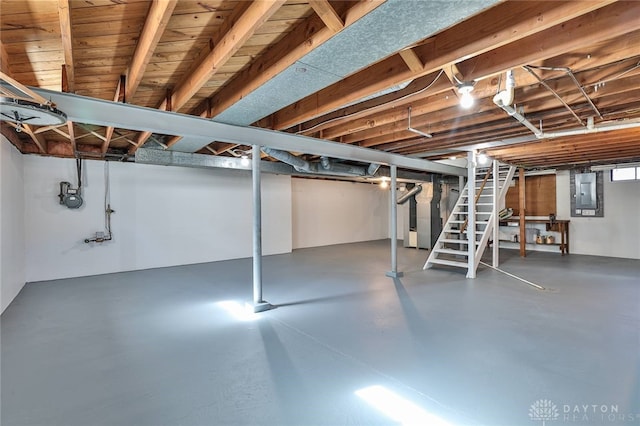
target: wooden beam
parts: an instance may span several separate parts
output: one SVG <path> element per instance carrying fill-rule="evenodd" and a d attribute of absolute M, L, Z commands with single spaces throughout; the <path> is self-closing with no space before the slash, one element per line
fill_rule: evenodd
<path fill-rule="evenodd" d="M 520 257 L 526 257 L 526 226 L 525 220 L 526 212 L 525 205 L 526 207 L 525 188 L 525 170 L 521 167 L 519 170 L 519 216 L 520 238 Z"/>
<path fill-rule="evenodd" d="M 629 2 L 625 1 L 612 4 L 543 31 L 534 34 L 515 42 L 457 64 L 465 80 L 471 80 L 488 77 L 520 66 L 537 62 L 571 51 L 596 44 L 631 32 L 638 29 L 637 23 L 640 22 L 640 2 Z"/>
<path fill-rule="evenodd" d="M 75 138 L 74 125 L 72 121 L 67 121 L 67 126 L 69 134 L 69 138 L 73 152 L 75 153 L 77 151 L 76 142 Z"/>
<path fill-rule="evenodd" d="M 225 86 L 212 98 L 211 112 L 210 117 L 214 117 L 251 93 L 311 51 L 324 43 L 336 34 L 324 25 L 318 16 L 313 15 L 296 27 L 292 32 L 287 35 L 276 45 L 272 47 L 247 68 L 239 73 L 230 83 Z M 351 6 L 344 14 L 345 18 L 345 29 L 382 4 L 386 0 L 367 0 L 355 3 L 349 2 L 344 3 Z"/>
<path fill-rule="evenodd" d="M 44 105 L 50 103 L 46 99 L 39 95 L 34 92 L 9 75 L 3 72 L 0 72 L 0 79 L 3 80 L 26 95 L 32 100 Z"/>
<path fill-rule="evenodd" d="M 115 102 L 123 102 L 124 100 L 123 90 L 125 86 L 126 82 L 126 77 L 122 74 L 118 82 L 113 100 Z M 115 128 L 111 126 L 107 126 L 105 133 L 105 138 L 101 146 L 101 153 L 107 153 Z"/>
<path fill-rule="evenodd" d="M 47 143 L 45 139 L 38 135 L 33 132 L 33 128 L 29 125 L 23 123 L 22 126 L 23 131 L 29 135 L 38 148 L 40 153 L 47 154 Z"/>
<path fill-rule="evenodd" d="M 148 13 L 127 72 L 126 88 L 125 92 L 129 100 L 132 100 L 138 88 L 144 74 L 145 70 L 166 27 L 170 19 L 177 4 L 177 0 L 153 0 L 150 5 Z"/>
<path fill-rule="evenodd" d="M 135 140 L 135 145 L 131 146 L 129 149 L 128 154 L 133 155 L 137 149 L 143 145 L 148 139 L 152 134 L 153 133 L 148 131 L 144 131 L 140 133 L 139 133 Z"/>
<path fill-rule="evenodd" d="M 70 14 L 70 4 L 69 0 L 58 0 L 58 10 L 60 26 L 62 46 L 64 55 L 67 87 L 69 92 L 75 92 L 75 74 L 73 54 L 72 29 Z"/>
<path fill-rule="evenodd" d="M 417 55 L 413 49 L 409 48 L 401 51 L 399 53 L 402 58 L 405 62 L 409 69 L 414 72 L 419 72 L 423 70 L 424 66 L 423 62 Z"/>
<path fill-rule="evenodd" d="M 328 0 L 309 0 L 309 3 L 316 13 L 329 29 L 336 33 L 340 31 L 344 28 L 344 23 L 333 7 L 331 5 Z"/>
<path fill-rule="evenodd" d="M 182 79 L 182 82 L 174 91 L 170 100 L 174 111 L 179 111 L 200 89 L 222 65 L 224 65 L 253 34 L 266 21 L 284 4 L 286 0 L 265 0 L 251 3 L 244 12 L 215 45 L 214 47 L 198 65 L 191 74 Z M 160 108 L 164 110 L 168 102 L 164 101 Z"/>
<path fill-rule="evenodd" d="M 182 139 L 182 136 L 175 136 L 173 137 L 167 141 L 166 146 L 168 148 L 172 147 L 174 145 Z"/>
<path fill-rule="evenodd" d="M 11 72 L 9 67 L 10 61 L 9 63 L 8 55 L 4 46 L 4 44 L 0 39 L 0 71 L 5 74 L 10 75 L 11 75 Z"/>
<path fill-rule="evenodd" d="M 514 41 L 550 28 L 567 20 L 610 4 L 613 0 L 577 2 L 504 2 L 427 40 L 424 44 L 412 48 L 424 64 L 424 68 L 419 72 L 408 71 L 402 60 L 403 68 L 398 68 L 399 57 L 395 55 L 356 73 L 341 81 L 276 112 L 272 117 L 275 129 L 285 129 L 333 110 L 363 97 L 372 95 L 382 90 L 428 74 L 481 52 L 487 52 Z M 357 90 L 358 97 L 341 96 Z M 629 30 L 636 28 L 627 22 Z M 370 88 L 366 89 L 365 82 L 369 82 Z M 535 46 L 529 46 L 529 50 L 535 50 Z"/>
<path fill-rule="evenodd" d="M 242 14 L 236 19 L 231 19 L 222 28 L 222 34 L 217 43 L 213 43 L 214 47 L 209 51 L 209 47 L 205 48 L 208 53 L 200 55 L 205 57 L 182 79 L 182 83 L 174 89 L 169 102 L 166 98 L 157 109 L 166 110 L 170 104 L 173 111 L 179 111 L 202 87 L 237 51 L 254 33 L 267 20 L 284 4 L 286 0 L 266 0 L 253 2 L 247 6 L 241 2 L 238 7 L 244 8 Z M 134 154 L 138 147 L 142 146 L 151 135 L 151 132 L 141 132 L 136 140 L 136 145 L 129 148 L 129 154 Z"/>

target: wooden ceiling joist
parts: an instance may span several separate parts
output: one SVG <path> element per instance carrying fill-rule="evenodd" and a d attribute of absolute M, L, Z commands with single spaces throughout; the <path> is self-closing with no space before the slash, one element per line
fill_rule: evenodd
<path fill-rule="evenodd" d="M 182 83 L 173 91 L 171 98 L 172 107 L 174 111 L 180 110 L 221 66 L 227 62 L 231 57 L 244 43 L 264 22 L 284 4 L 285 0 L 266 0 L 251 3 L 241 16 L 226 29 L 222 36 L 213 48 L 189 75 L 185 76 Z M 166 100 L 159 108 L 166 109 Z"/>
<path fill-rule="evenodd" d="M 64 63 L 66 79 L 66 87 L 68 92 L 75 92 L 75 73 L 73 53 L 72 26 L 70 12 L 70 4 L 69 0 L 58 0 L 58 9 L 61 38 L 65 62 Z"/>
<path fill-rule="evenodd" d="M 418 56 L 413 49 L 409 48 L 411 49 L 406 49 L 399 52 L 400 55 L 405 62 L 409 69 L 414 72 L 419 72 L 424 69 L 424 65 L 422 61 Z"/>
<path fill-rule="evenodd" d="M 309 3 L 316 13 L 329 29 L 336 33 L 340 31 L 344 28 L 344 23 L 343 21 L 328 0 L 309 0 Z"/>
<path fill-rule="evenodd" d="M 236 19 L 231 19 L 222 27 L 221 34 L 216 43 L 213 43 L 213 48 L 204 56 L 203 60 L 196 65 L 189 74 L 182 79 L 182 83 L 172 92 L 170 102 L 173 111 L 178 111 L 194 96 L 217 70 L 228 61 L 231 57 L 256 30 L 274 13 L 284 4 L 285 0 L 268 0 L 266 1 L 252 2 L 246 7 L 242 2 L 238 7 L 243 7 L 242 14 Z M 142 132 L 136 140 L 136 145 L 130 148 L 129 153 L 133 154 L 151 136 L 151 132 Z M 166 111 L 169 102 L 165 99 L 158 108 Z"/>
<path fill-rule="evenodd" d="M 167 26 L 177 4 L 177 0 L 153 0 L 150 5 L 148 13 L 133 56 L 126 74 L 126 87 L 125 92 L 129 102 L 132 101 L 138 88 L 146 69 L 158 43 Z"/>
<path fill-rule="evenodd" d="M 0 39 L 0 71 L 5 74 L 10 75 L 11 75 L 11 72 L 9 68 L 9 57 L 5 48 L 4 44 Z"/>
<path fill-rule="evenodd" d="M 494 49 L 490 52 L 482 54 L 458 64 L 465 80 L 474 80 L 501 73 L 508 69 L 541 61 L 577 49 L 582 46 L 594 44 L 623 35 L 638 29 L 637 24 L 640 20 L 640 2 L 617 2 L 587 14 L 562 23 L 560 27 L 552 27 L 547 30 L 536 33 L 513 43 Z"/>
<path fill-rule="evenodd" d="M 22 124 L 22 128 L 24 132 L 28 135 L 38 148 L 41 154 L 47 154 L 47 141 L 40 135 L 35 134 L 32 127 L 27 124 Z"/>
<path fill-rule="evenodd" d="M 304 98 L 292 98 L 289 105 L 274 113 L 265 106 L 263 118 L 253 125 L 404 155 L 434 159 L 469 149 L 480 149 L 500 159 L 529 167 L 573 165 L 640 157 L 640 130 L 614 131 L 537 141 L 531 132 L 491 102 L 495 94 L 505 86 L 504 72 L 513 69 L 516 83 L 514 103 L 529 121 L 549 132 L 571 131 L 595 115 L 595 126 L 627 119 L 640 119 L 640 25 L 640 2 L 627 0 L 543 1 L 500 1 L 420 41 L 402 46 L 382 59 Z M 7 78 L 0 92 L 5 97 L 44 103 L 48 100 L 30 97 L 28 85 L 51 90 L 70 90 L 80 95 L 181 112 L 212 119 L 230 108 L 243 108 L 237 103 L 271 81 L 335 35 L 356 23 L 367 25 L 361 18 L 383 4 L 384 0 L 239 1 L 217 0 L 203 2 L 171 0 L 85 1 L 58 0 L 51 2 L 20 0 L 1 3 L 0 69 Z M 53 126 L 26 126 L 20 134 L 14 130 L 20 124 L 3 122 L 2 130 L 22 152 L 71 157 L 77 151 L 134 153 L 151 135 L 125 119 L 106 122 L 118 128 L 90 126 L 80 122 Z M 213 134 L 209 145 L 197 151 L 203 154 L 233 155 L 238 143 L 217 142 Z M 473 80 L 475 105 L 466 110 L 460 107 L 456 85 Z M 159 139 L 165 148 L 181 149 L 179 129 L 169 130 L 158 124 Z M 438 12 L 433 2 L 414 2 L 420 12 Z M 429 139 L 408 130 L 409 107 L 411 111 L 411 127 L 433 134 Z M 523 65 L 531 67 L 544 84 L 524 69 Z M 570 69 L 578 84 L 563 70 Z"/>
<path fill-rule="evenodd" d="M 417 72 L 398 67 L 397 56 L 392 56 L 310 96 L 274 114 L 272 120 L 276 129 L 285 129 L 335 109 L 337 104 L 346 104 L 388 88 L 439 70 L 451 63 L 455 63 L 481 52 L 489 52 L 501 46 L 507 45 L 537 32 L 541 32 L 566 21 L 568 17 L 581 15 L 610 4 L 611 0 L 596 2 L 536 2 L 524 10 L 515 2 L 506 2 L 491 9 L 485 14 L 481 14 L 435 36 L 413 49 L 424 64 L 423 69 Z M 530 45 L 527 50 L 534 51 L 538 46 Z M 368 90 L 362 83 L 371 80 Z M 475 72 L 484 78 L 490 74 Z M 336 92 L 343 94 L 343 97 L 336 97 Z M 438 93 L 435 88 L 428 93 Z M 357 96 L 349 95 L 358 92 Z M 492 30 L 486 31 L 489 26 Z M 385 83 L 381 84 L 383 78 Z"/>
<path fill-rule="evenodd" d="M 277 44 L 246 69 L 242 71 L 228 84 L 215 94 L 212 99 L 210 117 L 214 117 L 261 86 L 311 51 L 321 45 L 335 35 L 334 31 L 325 26 L 317 15 L 313 15 L 300 24 Z M 348 2 L 349 8 L 345 13 L 344 29 L 348 27 L 382 4 L 384 0 Z"/>

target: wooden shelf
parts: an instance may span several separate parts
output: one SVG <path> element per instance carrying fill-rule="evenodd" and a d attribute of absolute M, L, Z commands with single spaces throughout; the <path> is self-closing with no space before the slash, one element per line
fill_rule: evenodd
<path fill-rule="evenodd" d="M 525 241 L 525 244 L 535 244 L 538 246 L 559 246 L 562 255 L 569 254 L 569 220 L 555 220 L 552 222 L 547 219 L 529 219 L 525 217 L 524 222 L 527 224 L 544 224 L 547 232 L 559 232 L 561 236 L 560 242 L 549 244 L 538 244 L 534 242 L 529 242 Z M 515 223 L 519 224 L 520 218 L 512 218 L 500 221 L 500 226 L 508 226 L 509 223 Z M 501 241 L 519 244 L 508 240 L 501 240 Z"/>

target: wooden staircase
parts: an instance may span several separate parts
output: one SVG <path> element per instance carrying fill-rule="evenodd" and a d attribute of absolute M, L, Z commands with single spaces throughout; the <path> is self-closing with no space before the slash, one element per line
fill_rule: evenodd
<path fill-rule="evenodd" d="M 490 235 L 494 225 L 494 217 L 498 214 L 499 206 L 503 204 L 511 181 L 515 173 L 516 167 L 498 164 L 497 171 L 497 179 L 493 175 L 494 165 L 476 169 L 476 177 L 473 182 L 469 181 L 460 194 L 450 216 L 444 226 L 442 232 L 429 255 L 423 269 L 428 269 L 435 265 L 443 265 L 467 269 L 467 277 L 475 277 L 475 273 L 483 253 L 488 243 Z M 475 210 L 475 220 L 471 221 L 469 217 L 469 201 L 474 202 Z M 472 256 L 468 249 L 472 243 L 475 251 Z M 498 199 L 498 205 L 494 206 L 494 199 Z M 494 188 L 497 192 L 497 198 L 494 194 Z M 470 185 L 473 190 L 469 192 Z M 470 222 L 474 222 L 471 227 Z"/>

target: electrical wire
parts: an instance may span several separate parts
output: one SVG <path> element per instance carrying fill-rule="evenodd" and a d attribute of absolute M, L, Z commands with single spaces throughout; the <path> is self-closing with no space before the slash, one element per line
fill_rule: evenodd
<path fill-rule="evenodd" d="M 76 160 L 77 178 L 78 190 L 79 192 L 82 186 L 82 159 L 78 157 Z"/>
<path fill-rule="evenodd" d="M 402 101 L 408 98 L 422 93 L 431 88 L 442 75 L 445 71 L 441 69 L 437 76 L 433 80 L 433 81 L 423 88 L 411 93 L 404 95 L 401 97 L 388 102 L 358 111 L 353 112 L 353 113 L 337 117 L 317 124 L 309 128 L 298 131 L 296 134 L 304 133 L 312 131 L 319 127 L 332 123 L 336 121 L 345 119 L 357 114 L 360 114 L 379 107 L 392 102 L 397 102 Z"/>

